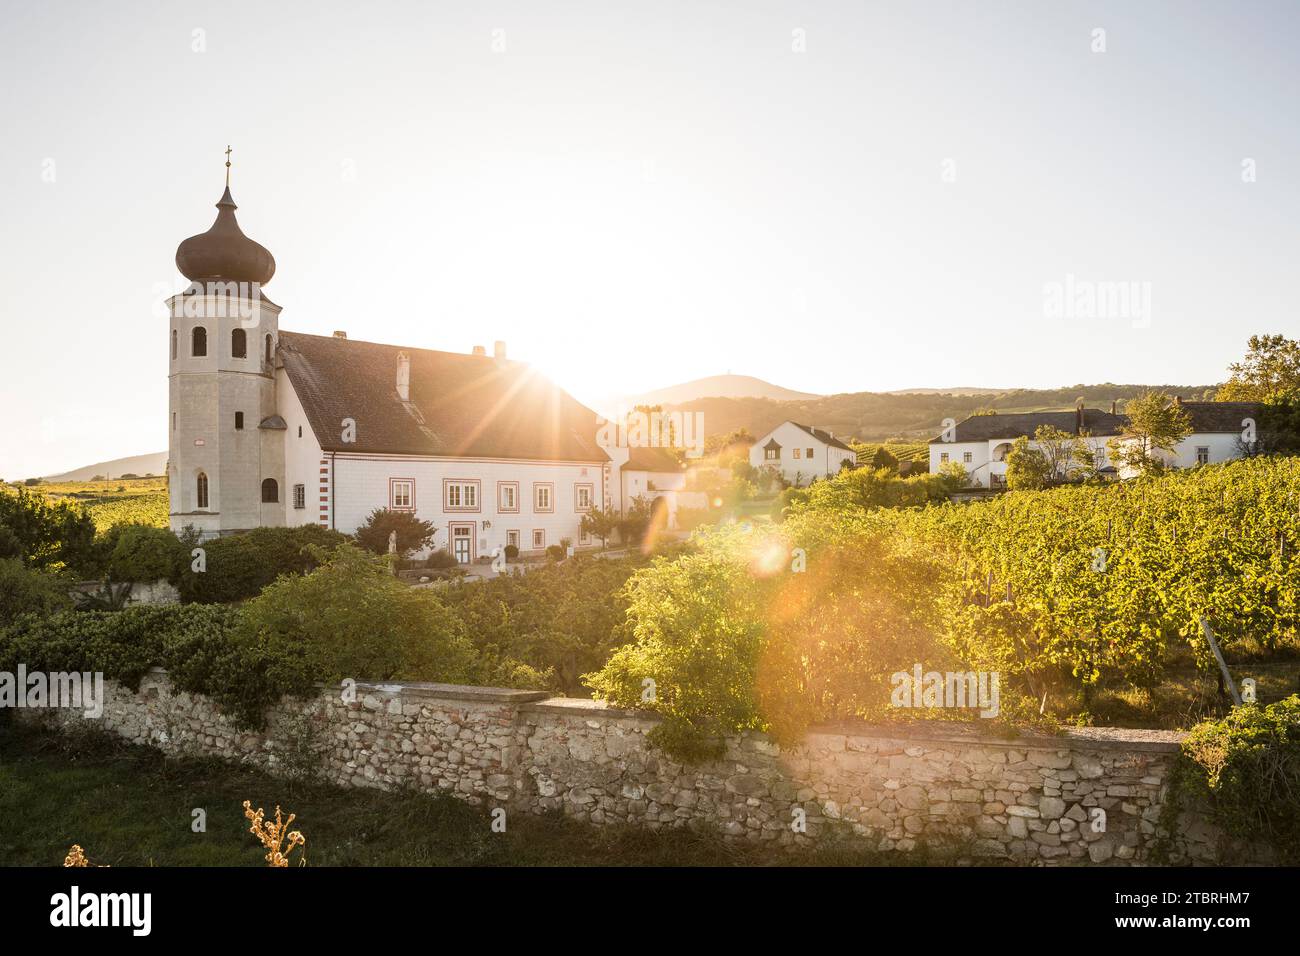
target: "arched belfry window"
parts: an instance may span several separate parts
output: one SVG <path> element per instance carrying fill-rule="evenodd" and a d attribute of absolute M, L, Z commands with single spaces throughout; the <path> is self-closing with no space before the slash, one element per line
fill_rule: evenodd
<path fill-rule="evenodd" d="M 196 326 L 192 331 L 192 357 L 204 357 L 207 353 L 207 339 L 206 328 L 202 326 Z"/>
<path fill-rule="evenodd" d="M 241 328 L 237 328 L 232 331 L 231 351 L 234 358 L 245 358 L 247 355 L 247 338 L 245 330 Z"/>
<path fill-rule="evenodd" d="M 209 501 L 208 478 L 204 472 L 199 472 L 196 481 L 196 508 L 201 509 L 206 509 L 209 505 Z"/>
<path fill-rule="evenodd" d="M 268 478 L 263 480 L 261 487 L 261 497 L 262 503 L 278 503 L 278 484 L 276 480 L 272 478 Z"/>
<path fill-rule="evenodd" d="M 268 334 L 265 337 L 265 360 L 267 364 L 271 364 L 273 360 L 273 339 L 272 335 Z"/>

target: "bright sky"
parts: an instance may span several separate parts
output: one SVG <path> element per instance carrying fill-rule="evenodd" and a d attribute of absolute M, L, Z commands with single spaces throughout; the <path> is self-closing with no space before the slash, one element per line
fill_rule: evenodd
<path fill-rule="evenodd" d="M 703 2 L 699 1 L 221 2 L 11 3 L 0 6 L 0 181 L 3 350 L 0 354 L 0 400 L 8 414 L 0 445 L 0 478 L 13 479 L 166 448 L 167 323 L 157 303 L 181 281 L 172 261 L 178 242 L 209 227 L 222 186 L 224 147 L 234 145 L 233 191 L 244 231 L 274 252 L 278 269 L 267 290 L 286 329 L 461 351 L 500 339 L 587 401 L 733 370 L 813 393 L 925 386 L 1055 386 L 1097 381 L 1199 383 L 1220 380 L 1253 331 L 1300 333 L 1292 278 L 1300 255 L 1300 130 L 1293 97 L 1300 86 L 1300 6 L 1265 2 Z M 1045 284 L 1149 282 L 1150 310 L 1136 318 L 1046 315 Z"/>

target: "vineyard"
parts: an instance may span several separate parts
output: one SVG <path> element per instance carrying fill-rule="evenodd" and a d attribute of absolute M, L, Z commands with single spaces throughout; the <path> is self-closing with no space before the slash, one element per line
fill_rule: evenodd
<path fill-rule="evenodd" d="M 162 527 L 168 527 L 169 504 L 166 478 L 162 477 L 49 483 L 36 486 L 29 490 L 43 494 L 52 503 L 65 502 L 82 507 L 91 514 L 99 531 L 105 531 L 114 524 L 131 523 Z"/>

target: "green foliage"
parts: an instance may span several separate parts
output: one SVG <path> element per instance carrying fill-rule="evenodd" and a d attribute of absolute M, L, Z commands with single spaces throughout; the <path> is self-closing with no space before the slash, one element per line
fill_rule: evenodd
<path fill-rule="evenodd" d="M 1169 805 L 1175 809 L 1207 802 L 1214 821 L 1230 835 L 1241 840 L 1272 845 L 1280 855 L 1279 863 L 1300 863 L 1300 696 L 1294 696 L 1265 707 L 1254 705 L 1239 706 L 1221 720 L 1204 722 L 1193 729 L 1182 745 L 1183 763 L 1171 789 Z"/>
<path fill-rule="evenodd" d="M 190 559 L 189 551 L 170 530 L 143 525 L 119 525 L 114 527 L 106 537 L 112 546 L 107 555 L 107 570 L 111 580 L 129 582 L 151 582 L 160 580 L 177 581 Z"/>
<path fill-rule="evenodd" d="M 509 670 L 519 664 L 529 669 L 530 683 L 520 686 L 499 678 L 488 682 L 506 686 L 542 687 L 558 694 L 581 696 L 586 693 L 580 675 L 599 668 L 625 639 L 622 634 L 628 602 L 622 590 L 632 572 L 648 563 L 640 556 L 608 560 L 578 553 L 572 560 L 472 582 L 455 582 L 440 593 L 450 613 L 462 621 L 465 630 L 487 668 Z"/>
<path fill-rule="evenodd" d="M 360 680 L 420 680 L 466 683 L 473 677 L 473 653 L 460 623 L 431 590 L 410 588 L 394 577 L 385 562 L 346 542 L 330 553 L 317 555 L 327 560 L 309 575 L 282 577 L 243 607 L 239 641 L 255 648 L 267 661 L 267 676 L 272 682 L 302 688 L 315 679 L 335 684 L 345 678 Z"/>
<path fill-rule="evenodd" d="M 1110 454 L 1121 470 L 1147 474 L 1163 470 L 1165 463 L 1159 452 L 1169 452 L 1190 433 L 1192 428 L 1189 416 L 1179 403 L 1172 401 L 1164 392 L 1148 391 L 1125 403 L 1125 426 L 1120 437 L 1109 442 Z"/>
<path fill-rule="evenodd" d="M 90 575 L 96 571 L 95 524 L 83 509 L 61 502 L 51 505 L 40 493 L 30 493 L 21 488 L 11 490 L 0 488 L 0 526 L 8 530 L 4 536 L 6 551 L 13 552 L 17 541 L 17 550 L 25 563 L 32 567 L 53 569 L 66 568 L 79 575 Z"/>
<path fill-rule="evenodd" d="M 722 735 L 738 729 L 763 727 L 758 708 L 756 680 L 763 643 L 762 583 L 750 573 L 743 561 L 719 548 L 667 560 L 662 558 L 632 577 L 627 586 L 629 635 L 634 642 L 616 650 L 604 667 L 584 678 L 596 694 L 617 706 L 645 708 L 663 716 L 665 723 L 651 734 L 653 740 L 676 756 L 689 760 L 720 753 Z M 642 695 L 653 686 L 653 700 Z"/>
<path fill-rule="evenodd" d="M 57 574 L 26 567 L 21 561 L 15 558 L 0 558 L 0 627 L 25 612 L 46 615 L 71 607 L 72 603 L 68 595 L 66 582 Z"/>
<path fill-rule="evenodd" d="M 618 517 L 615 513 L 592 507 L 590 511 L 582 516 L 580 529 L 583 533 L 597 537 L 601 540 L 602 548 L 606 546 L 608 539 L 616 532 L 618 525 Z"/>
<path fill-rule="evenodd" d="M 1243 361 L 1229 365 L 1230 379 L 1219 390 L 1216 401 L 1251 401 L 1272 403 L 1281 400 L 1292 400 L 1300 395 L 1300 342 L 1288 339 L 1280 334 L 1251 335 L 1248 341 L 1248 351 Z"/>
<path fill-rule="evenodd" d="M 224 603 L 254 597 L 281 575 L 300 575 L 316 567 L 319 562 L 313 548 L 333 548 L 347 539 L 338 532 L 312 524 L 288 528 L 259 528 L 235 535 L 214 539 L 203 544 L 206 571 L 195 571 L 191 562 L 186 564 L 177 583 L 184 601 L 201 603 Z"/>
<path fill-rule="evenodd" d="M 795 491 L 787 496 L 789 510 L 796 513 L 805 510 L 834 514 L 874 508 L 914 507 L 944 500 L 965 481 L 965 470 L 958 464 L 961 474 L 960 478 L 953 472 L 902 478 L 888 468 L 859 468 L 841 471 L 827 480 L 815 482 L 806 489 Z"/>
<path fill-rule="evenodd" d="M 358 527 L 353 536 L 359 546 L 373 553 L 382 555 L 389 553 L 390 536 L 396 531 L 396 552 L 400 557 L 424 549 L 432 539 L 436 529 L 432 522 L 419 519 L 413 511 L 398 511 L 385 508 L 376 508 L 369 515 L 364 523 Z"/>
<path fill-rule="evenodd" d="M 1012 490 L 1036 490 L 1046 487 L 1051 477 L 1051 465 L 1043 451 L 1030 445 L 1028 437 L 1020 436 L 1015 439 L 1006 460 L 1006 480 L 1008 488 Z"/>

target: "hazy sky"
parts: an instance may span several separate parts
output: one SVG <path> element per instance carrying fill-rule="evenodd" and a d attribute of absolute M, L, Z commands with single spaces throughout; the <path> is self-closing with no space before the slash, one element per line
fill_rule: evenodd
<path fill-rule="evenodd" d="M 267 289 L 288 329 L 457 351 L 505 338 L 512 357 L 534 362 L 586 401 L 733 370 L 813 393 L 959 385 L 1054 386 L 1088 382 L 1216 382 L 1256 330 L 1300 334 L 1293 283 L 1300 251 L 1300 4 L 1254 2 L 667 2 L 219 2 L 4 3 L 0 7 L 0 182 L 3 349 L 0 353 L 0 478 L 13 479 L 166 448 L 167 321 L 157 304 L 179 282 L 175 245 L 212 224 L 227 144 L 234 145 L 233 191 L 244 231 L 273 251 L 278 269 Z M 1045 285 L 1133 281 L 1151 300 L 1138 318 L 1047 314 Z"/>

